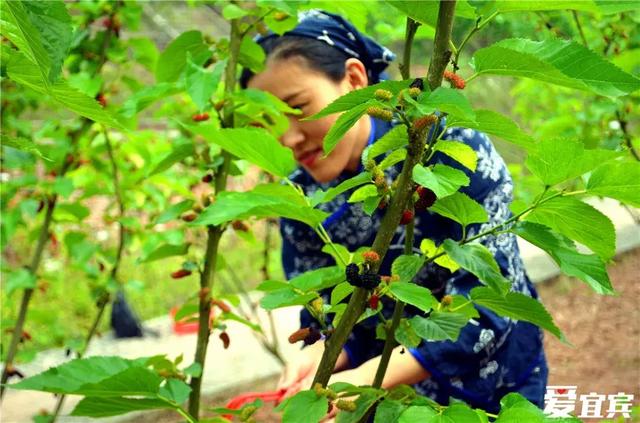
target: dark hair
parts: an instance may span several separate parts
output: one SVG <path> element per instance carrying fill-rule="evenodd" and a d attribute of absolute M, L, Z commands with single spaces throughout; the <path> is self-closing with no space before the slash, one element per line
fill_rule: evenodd
<path fill-rule="evenodd" d="M 265 53 L 268 59 L 285 59 L 293 57 L 301 57 L 310 68 L 325 75 L 331 80 L 335 82 L 339 82 L 344 78 L 346 70 L 344 65 L 349 56 L 338 49 L 330 46 L 324 42 L 310 38 L 292 35 L 285 35 L 277 37 L 267 37 L 259 42 Z M 249 81 L 255 74 L 247 68 L 243 68 L 240 80 L 240 84 L 242 88 L 246 88 Z"/>

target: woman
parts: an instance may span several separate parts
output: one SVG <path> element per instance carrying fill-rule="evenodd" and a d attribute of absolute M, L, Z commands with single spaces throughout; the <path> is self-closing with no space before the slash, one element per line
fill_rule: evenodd
<path fill-rule="evenodd" d="M 289 116 L 290 127 L 281 139 L 282 144 L 291 149 L 300 166 L 290 177 L 293 182 L 302 186 L 307 194 L 336 185 L 362 171 L 360 161 L 363 150 L 389 130 L 394 125 L 365 115 L 354 125 L 326 158 L 322 157 L 323 138 L 338 116 L 299 122 L 299 118 L 313 115 L 343 94 L 379 82 L 381 74 L 394 56 L 390 51 L 361 34 L 343 18 L 326 12 L 312 11 L 302 14 L 297 27 L 281 36 L 269 35 L 258 40 L 267 54 L 266 69 L 255 76 L 245 69 L 241 82 L 243 86 L 268 91 L 302 112 L 302 116 Z M 542 343 L 542 332 L 533 325 L 500 317 L 485 309 L 478 308 L 480 317 L 472 320 L 463 328 L 456 342 L 423 342 L 407 354 L 401 346 L 394 350 L 382 386 L 388 388 L 402 383 L 413 385 L 417 392 L 430 397 L 442 404 L 448 404 L 450 397 L 461 399 L 474 406 L 496 413 L 501 398 L 509 392 L 519 392 L 541 408 L 548 374 Z M 477 168 L 474 173 L 438 152 L 432 160 L 464 171 L 470 178 L 470 185 L 460 190 L 484 206 L 489 216 L 487 224 L 469 226 L 467 234 L 471 236 L 508 218 L 513 185 L 505 165 L 486 136 L 473 130 L 452 128 L 447 130 L 442 138 L 464 142 L 476 151 L 478 158 Z M 337 362 L 331 382 L 344 381 L 358 385 L 371 384 L 379 361 L 383 343 L 375 337 L 376 318 L 372 317 L 355 326 Z M 346 203 L 347 193 L 320 207 L 331 215 L 323 224 L 334 242 L 342 244 L 354 252 L 358 247 L 371 245 L 378 229 L 383 212 L 378 210 L 370 216 L 363 212 L 361 205 Z M 306 271 L 335 264 L 332 258 L 321 251 L 323 243 L 310 228 L 299 222 L 282 218 L 281 223 L 283 246 L 282 260 L 287 279 Z M 481 241 L 493 253 L 503 273 L 512 283 L 512 290 L 538 298 L 535 289 L 525 274 L 514 234 L 484 237 Z M 432 263 L 422 269 L 414 281 L 429 288 L 439 300 L 446 294 L 466 294 L 480 283 L 475 276 L 462 270 L 453 273 Z M 280 381 L 280 386 L 288 389 L 288 395 L 310 386 L 324 347 L 321 341 L 302 349 L 287 366 Z M 415 216 L 415 251 L 423 238 L 430 238 L 438 244 L 447 238 L 460 239 L 462 234 L 460 225 L 435 213 L 425 212 Z M 391 263 L 403 251 L 404 229 L 401 225 L 397 231 L 379 272 L 389 275 Z M 318 325 L 304 309 L 301 314 L 301 327 Z M 389 181 L 394 180 L 402 167 L 398 164 L 385 172 Z M 410 316 L 420 312 L 409 306 L 405 314 Z M 385 313 L 391 314 L 392 304 L 385 304 Z"/>

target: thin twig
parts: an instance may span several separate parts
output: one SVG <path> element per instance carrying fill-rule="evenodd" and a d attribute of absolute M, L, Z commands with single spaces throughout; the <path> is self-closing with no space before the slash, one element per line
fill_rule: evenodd
<path fill-rule="evenodd" d="M 579 20 L 579 16 L 575 10 L 571 10 L 574 21 L 577 27 L 582 40 L 584 46 L 588 48 L 588 43 L 585 36 L 582 26 Z"/>

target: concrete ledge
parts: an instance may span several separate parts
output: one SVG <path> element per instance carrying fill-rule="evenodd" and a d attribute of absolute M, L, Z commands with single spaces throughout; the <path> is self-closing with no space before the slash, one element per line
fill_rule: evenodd
<path fill-rule="evenodd" d="M 255 381 L 275 377 L 282 371 L 279 362 L 262 348 L 250 329 L 236 322 L 229 322 L 230 346 L 226 351 L 215 334 L 211 339 L 204 374 L 203 395 L 209 398 L 224 395 L 235 389 L 250 386 Z M 160 336 L 137 339 L 118 340 L 109 335 L 93 342 L 88 351 L 88 355 L 116 355 L 128 358 L 165 354 L 171 359 L 183 354 L 187 363 L 194 357 L 196 335 L 177 335 L 172 332 L 172 320 L 167 316 L 146 321 L 145 327 L 157 331 Z M 55 404 L 53 395 L 36 392 L 8 390 L 2 403 L 1 413 L 3 423 L 27 423 L 39 409 L 51 410 Z M 617 252 L 621 253 L 640 245 L 640 226 L 636 225 L 629 213 L 615 201 L 593 199 L 590 203 L 610 216 L 616 228 L 617 238 Z M 543 251 L 519 238 L 519 244 L 528 274 L 534 282 L 540 282 L 558 275 L 558 267 Z M 273 314 L 281 343 L 281 349 L 285 358 L 297 348 L 286 343 L 286 336 L 298 328 L 298 306 L 276 310 Z M 61 348 L 40 353 L 35 361 L 19 367 L 28 377 L 69 360 Z M 62 414 L 68 414 L 78 401 L 79 397 L 68 397 Z M 109 422 L 136 421 L 134 413 L 124 416 L 101 420 Z M 85 422 L 91 419 L 64 416 L 58 420 L 67 423 Z M 263 294 L 255 292 L 251 295 L 256 302 Z M 266 313 L 261 311 L 261 322 L 267 322 Z"/>

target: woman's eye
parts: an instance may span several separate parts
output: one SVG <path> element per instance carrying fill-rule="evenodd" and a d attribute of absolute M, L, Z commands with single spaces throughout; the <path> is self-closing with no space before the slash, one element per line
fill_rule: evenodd
<path fill-rule="evenodd" d="M 299 110 L 301 110 L 307 105 L 305 104 L 300 104 L 298 105 L 292 105 L 291 108 Z"/>

